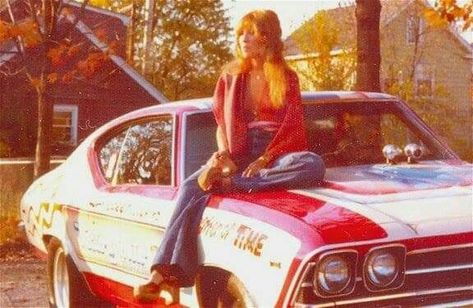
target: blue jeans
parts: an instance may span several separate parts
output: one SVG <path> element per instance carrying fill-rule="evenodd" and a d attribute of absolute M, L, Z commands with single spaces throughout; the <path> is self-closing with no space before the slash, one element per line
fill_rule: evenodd
<path fill-rule="evenodd" d="M 163 240 L 153 261 L 152 270 L 156 269 L 167 279 L 176 278 L 182 287 L 189 287 L 193 285 L 199 266 L 199 260 L 197 240 L 199 227 L 204 210 L 210 197 L 210 193 L 202 191 L 198 185 L 197 180 L 200 174 L 204 170 L 205 165 L 183 182 L 180 188 L 176 208 L 171 218 Z M 269 168 L 260 170 L 257 176 L 249 178 L 243 177 L 240 172 L 232 178 L 234 190 L 240 191 L 253 192 L 270 189 L 283 189 L 296 188 L 316 185 L 322 181 L 325 173 L 325 166 L 320 156 L 310 152 L 297 152 L 284 155 L 274 161 Z"/>

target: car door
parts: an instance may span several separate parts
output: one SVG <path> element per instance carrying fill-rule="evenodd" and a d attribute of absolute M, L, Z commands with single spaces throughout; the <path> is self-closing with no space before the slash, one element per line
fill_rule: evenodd
<path fill-rule="evenodd" d="M 93 171 L 99 179 L 96 193 L 89 197 L 87 209 L 71 210 L 68 231 L 82 264 L 84 271 L 132 286 L 149 275 L 149 268 L 163 235 L 165 227 L 174 208 L 174 198 L 176 191 L 174 158 L 176 117 L 170 113 L 157 116 L 137 119 L 114 128 L 97 140 L 92 150 L 97 170 Z"/>

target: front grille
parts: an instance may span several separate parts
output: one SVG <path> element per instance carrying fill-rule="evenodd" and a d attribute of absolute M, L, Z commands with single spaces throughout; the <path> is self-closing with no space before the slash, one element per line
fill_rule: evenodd
<path fill-rule="evenodd" d="M 434 303 L 468 300 L 473 300 L 473 243 L 442 247 L 438 248 L 407 251 L 405 278 L 403 285 L 397 289 L 377 292 L 368 291 L 362 277 L 363 270 L 362 266 L 358 266 L 355 290 L 351 294 L 328 299 L 320 298 L 315 295 L 310 280 L 313 274 L 310 269 L 306 271 L 305 278 L 301 284 L 294 303 L 296 307 L 313 306 L 327 307 L 337 305 L 363 306 L 372 305 L 381 307 L 387 305 L 408 305 L 412 304 L 427 305 Z M 358 264 L 363 264 L 364 255 L 359 257 Z"/>
<path fill-rule="evenodd" d="M 443 287 L 447 288 L 462 285 L 473 285 L 473 244 L 465 244 L 440 248 L 416 250 L 408 253 L 406 260 L 406 287 L 410 289 L 424 289 L 430 286 Z"/>

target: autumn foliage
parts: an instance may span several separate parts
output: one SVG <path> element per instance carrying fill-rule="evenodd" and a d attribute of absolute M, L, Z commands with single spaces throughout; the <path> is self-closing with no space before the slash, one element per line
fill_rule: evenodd
<path fill-rule="evenodd" d="M 115 41 L 109 41 L 107 38 L 107 32 L 103 29 L 96 29 L 95 34 L 99 40 L 107 44 L 108 48 L 105 51 L 97 49 L 87 48 L 83 42 L 73 43 L 66 38 L 50 43 L 46 51 L 46 55 L 53 72 L 48 74 L 45 81 L 51 84 L 58 82 L 69 83 L 75 79 L 89 79 L 109 61 L 109 56 L 113 54 L 117 44 Z M 10 41 L 16 41 L 29 52 L 34 52 L 34 49 L 46 42 L 39 30 L 37 24 L 30 18 L 28 18 L 16 23 L 11 23 L 0 20 L 0 44 Z M 39 77 L 30 76 L 30 81 L 33 87 L 37 88 L 42 86 L 42 82 Z M 62 13 L 64 15 L 71 15 L 70 11 L 65 9 Z"/>
<path fill-rule="evenodd" d="M 428 19 L 431 25 L 440 27 L 445 26 L 454 22 L 459 22 L 463 24 L 463 31 L 471 29 L 473 25 L 473 2 L 470 1 L 464 4 L 463 6 L 458 4 L 456 0 L 436 0 L 433 7 L 426 8 L 425 13 L 426 18 Z"/>
<path fill-rule="evenodd" d="M 27 47 L 36 47 L 42 40 L 40 33 L 39 33 L 37 25 L 31 20 L 25 20 L 21 22 L 16 24 L 10 23 L 0 20 L 0 43 L 7 41 L 11 39 L 21 38 L 23 44 Z"/>
<path fill-rule="evenodd" d="M 60 1 L 54 0 L 17 1 L 5 0 L 9 10 L 9 14 L 5 14 L 0 21 L 0 45 L 12 56 L 8 58 L 8 62 L 3 62 L 0 67 L 0 74 L 7 78 L 24 77 L 28 80 L 37 97 L 38 116 L 35 176 L 39 176 L 48 170 L 51 153 L 50 149 L 52 134 L 52 116 L 55 97 L 54 92 L 60 84 L 67 84 L 79 80 L 92 82 L 93 77 L 100 73 L 113 55 L 117 44 L 109 39 L 105 30 L 99 29 L 94 29 L 98 43 L 87 38 L 78 26 L 88 0 L 85 1 L 80 9 L 69 7 Z"/>

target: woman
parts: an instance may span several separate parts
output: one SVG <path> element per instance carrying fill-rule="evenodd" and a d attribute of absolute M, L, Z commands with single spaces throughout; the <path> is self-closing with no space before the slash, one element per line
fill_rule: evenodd
<path fill-rule="evenodd" d="M 269 10 L 256 10 L 244 16 L 237 27 L 236 60 L 225 67 L 224 71 L 217 83 L 214 96 L 214 114 L 218 125 L 217 136 L 218 152 L 213 155 L 207 164 L 187 179 L 181 187 L 177 204 L 164 238 L 153 264 L 150 278 L 148 282 L 135 288 L 134 293 L 137 298 L 143 300 L 153 300 L 157 298 L 159 291 L 170 286 L 180 287 L 193 285 L 198 268 L 197 238 L 200 221 L 211 191 L 216 190 L 236 190 L 249 192 L 271 188 L 289 188 L 315 184 L 323 179 L 325 168 L 320 157 L 307 151 L 307 143 L 304 127 L 299 85 L 297 76 L 286 64 L 282 54 L 281 28 L 276 14 Z"/>

